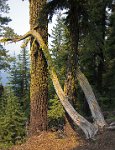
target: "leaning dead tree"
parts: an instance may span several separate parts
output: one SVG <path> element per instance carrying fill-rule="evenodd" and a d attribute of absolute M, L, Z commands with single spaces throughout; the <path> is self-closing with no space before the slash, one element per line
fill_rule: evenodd
<path fill-rule="evenodd" d="M 82 89 L 84 93 L 86 98 L 89 105 L 90 110 L 95 124 L 96 125 L 100 128 L 104 128 L 102 127 L 106 126 L 106 123 L 103 115 L 101 111 L 100 106 L 99 106 L 93 91 L 92 88 L 84 74 L 78 69 L 77 72 L 77 78 L 81 87 L 81 89 Z"/>
<path fill-rule="evenodd" d="M 76 111 L 70 103 L 67 96 L 65 94 L 60 84 L 57 76 L 56 71 L 54 67 L 52 59 L 49 53 L 48 48 L 44 42 L 40 34 L 34 30 L 31 30 L 23 36 L 18 38 L 19 39 L 6 39 L 6 41 L 8 41 L 17 42 L 26 38 L 30 36 L 32 36 L 39 45 L 43 52 L 47 60 L 49 69 L 50 76 L 52 80 L 54 87 L 59 98 L 64 108 L 76 125 L 78 125 L 82 130 L 85 134 L 87 139 L 88 138 L 93 138 L 96 134 L 98 130 L 98 126 L 99 126 L 103 127 L 105 123 L 102 115 L 100 115 L 101 113 L 99 106 L 97 106 L 98 104 L 95 97 L 94 98 L 93 92 L 90 86 L 90 85 L 83 74 L 79 71 L 78 75 L 78 79 L 83 90 L 85 94 L 89 105 L 92 113 L 92 115 L 94 118 L 94 124 L 92 124 L 89 122 L 82 116 Z M 100 118 L 101 124 L 98 123 L 98 120 L 100 119 L 97 119 L 98 117 Z M 90 91 L 90 93 L 88 93 L 88 88 Z M 83 82 L 84 81 L 86 82 Z M 96 108 L 98 109 L 95 109 Z M 99 110 L 99 113 L 98 112 Z M 99 116 L 98 115 L 99 114 Z"/>

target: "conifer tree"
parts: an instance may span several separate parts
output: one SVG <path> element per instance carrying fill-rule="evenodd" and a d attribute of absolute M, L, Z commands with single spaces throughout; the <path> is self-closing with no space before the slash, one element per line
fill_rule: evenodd
<path fill-rule="evenodd" d="M 0 33 L 1 31 L 0 36 L 4 36 L 4 26 L 8 24 L 8 23 L 12 20 L 7 17 L 3 16 L 4 12 L 5 14 L 8 13 L 9 9 L 9 7 L 7 3 L 7 0 L 1 0 L 0 3 Z M 8 55 L 8 51 L 3 47 L 4 46 L 0 44 L 0 70 L 3 69 L 5 69 L 9 67 L 9 63 L 7 62 L 11 62 L 12 58 L 11 60 L 9 53 Z"/>
<path fill-rule="evenodd" d="M 70 35 L 70 46 L 71 48 L 69 52 L 70 54 L 68 59 L 69 59 L 68 73 L 67 77 L 66 92 L 69 96 L 72 101 L 71 101 L 73 104 L 76 103 L 76 97 L 77 79 L 76 79 L 78 68 L 79 58 L 78 60 L 79 52 L 79 48 L 78 48 L 80 40 L 80 36 L 84 34 L 80 31 L 81 27 L 81 23 L 82 25 L 83 21 L 87 21 L 87 25 L 89 20 L 90 21 L 88 14 L 88 10 L 86 6 L 89 6 L 86 4 L 89 4 L 89 1 L 69 1 L 64 0 L 63 2 L 60 0 L 59 1 L 53 0 L 54 1 L 50 1 L 48 4 L 50 10 L 49 11 L 50 16 L 52 17 L 52 16 L 55 11 L 55 10 L 67 8 L 67 17 L 66 19 L 68 28 Z M 96 119 L 97 120 L 99 120 L 99 117 L 100 115 L 101 117 L 100 119 L 102 122 L 101 126 L 105 125 L 104 117 L 103 117 L 97 102 L 97 111 L 95 112 L 96 116 L 95 115 Z M 93 114 L 95 110 L 96 109 L 92 110 L 92 103 L 89 103 L 89 104 L 92 114 Z M 88 93 L 85 93 L 88 100 L 89 96 Z M 98 122 L 98 123 L 100 127 L 100 121 L 98 121 L 96 122 Z M 84 88 L 82 85 L 82 89 Z M 89 102 L 91 102 L 90 100 Z M 99 114 L 98 113 L 99 111 Z"/>
<path fill-rule="evenodd" d="M 10 82 L 9 81 L 10 86 L 12 89 L 16 97 L 17 96 L 19 98 L 21 106 L 22 106 L 24 110 L 29 111 L 29 92 L 30 76 L 29 61 L 28 50 L 26 48 L 22 48 L 20 54 L 19 54 L 17 59 L 16 57 L 11 68 L 9 80 Z"/>
<path fill-rule="evenodd" d="M 4 115 L 3 113 L 0 117 L 0 144 L 3 144 L 3 147 L 10 146 L 13 144 L 15 144 L 17 141 L 22 139 L 25 135 L 25 124 L 26 118 L 24 112 L 23 112 L 18 99 L 11 90 L 12 89 L 7 89 L 5 93 L 5 98 L 4 96 L 6 103 Z"/>
<path fill-rule="evenodd" d="M 56 24 L 53 26 L 52 33 L 51 49 L 50 50 L 54 64 L 57 70 L 58 75 L 60 78 L 61 82 L 63 85 L 64 87 L 64 82 L 66 78 L 65 73 L 66 75 L 67 69 L 67 65 L 68 65 L 67 61 L 68 57 L 69 42 L 69 38 L 67 38 L 67 28 L 65 24 L 64 18 L 60 12 L 57 16 Z"/>
<path fill-rule="evenodd" d="M 14 56 L 14 60 L 10 70 L 9 72 L 10 76 L 7 78 L 9 79 L 9 83 L 8 83 L 12 89 L 15 95 L 17 96 L 18 91 L 17 93 L 18 88 L 17 83 L 17 63 L 16 56 Z"/>
<path fill-rule="evenodd" d="M 106 58 L 105 56 L 106 60 L 105 58 L 106 68 L 104 74 L 104 91 L 103 98 L 104 96 L 103 104 L 107 107 L 109 106 L 114 107 L 114 99 L 115 93 L 114 95 L 115 85 L 114 87 L 115 79 L 115 75 L 114 77 L 115 69 L 115 3 L 113 0 L 112 4 L 111 13 L 109 18 L 110 22 L 108 27 L 108 31 L 106 43 L 106 50 L 105 54 Z"/>

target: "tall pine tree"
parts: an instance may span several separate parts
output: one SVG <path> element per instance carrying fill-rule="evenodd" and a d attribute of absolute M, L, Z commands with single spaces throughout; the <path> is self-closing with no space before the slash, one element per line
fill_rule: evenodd
<path fill-rule="evenodd" d="M 22 139 L 25 135 L 25 130 L 26 118 L 24 112 L 23 112 L 21 107 L 19 103 L 19 100 L 14 94 L 11 90 L 12 89 L 6 89 L 6 91 L 5 91 L 3 99 L 7 102 L 6 103 L 4 110 L 4 112 L 1 116 L 0 114 L 0 145 L 2 145 L 2 148 L 8 147 L 14 144 L 16 144 L 16 142 Z"/>

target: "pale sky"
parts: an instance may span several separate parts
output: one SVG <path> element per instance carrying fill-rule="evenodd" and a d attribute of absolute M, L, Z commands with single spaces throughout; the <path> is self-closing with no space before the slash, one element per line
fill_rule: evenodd
<path fill-rule="evenodd" d="M 9 15 L 12 20 L 9 24 L 9 26 L 13 28 L 17 34 L 23 34 L 29 30 L 29 5 L 28 0 L 23 1 L 21 0 L 9 0 L 8 3 L 10 7 Z"/>
<path fill-rule="evenodd" d="M 10 7 L 9 15 L 8 13 L 7 16 L 8 16 L 13 20 L 7 25 L 9 26 L 14 29 L 14 30 L 18 35 L 22 35 L 26 33 L 28 30 L 29 32 L 29 0 L 23 0 L 25 1 L 19 0 L 9 0 L 8 3 Z M 20 51 L 20 48 L 21 42 L 17 42 L 19 43 L 9 44 L 5 47 L 9 50 L 10 54 L 14 53 L 15 50 L 17 55 Z M 53 25 L 51 22 L 48 26 L 48 32 L 51 33 L 51 28 L 52 30 Z M 56 18 L 56 16 L 54 16 L 52 22 L 55 22 Z M 49 39 L 49 44 L 51 41 L 51 39 Z"/>
<path fill-rule="evenodd" d="M 28 30 L 29 32 L 29 5 L 28 0 L 23 1 L 21 0 L 9 0 L 8 2 L 10 9 L 8 14 L 6 15 L 9 16 L 12 20 L 13 21 L 9 22 L 8 26 L 12 28 L 13 30 L 14 28 L 15 33 L 19 34 L 17 35 L 22 35 L 26 33 Z M 10 54 L 13 54 L 15 50 L 17 55 L 18 53 L 19 55 L 20 49 L 20 47 L 22 42 L 17 42 L 19 43 L 14 44 L 16 43 L 6 45 L 6 49 L 8 49 Z"/>
<path fill-rule="evenodd" d="M 8 16 L 13 20 L 7 25 L 10 27 L 13 29 L 14 29 L 15 33 L 19 34 L 17 35 L 22 35 L 26 33 L 28 30 L 29 32 L 29 0 L 23 0 L 25 1 L 19 0 L 9 0 L 8 2 L 10 9 L 8 14 L 6 15 Z M 14 44 L 16 43 L 9 44 L 5 46 L 8 51 L 9 49 L 9 53 L 12 55 L 13 55 L 15 51 L 15 54 L 19 54 L 20 52 L 20 47 L 22 42 L 17 42 L 19 43 Z M 4 85 L 7 81 L 7 77 L 6 79 L 7 74 L 3 72 L 2 73 L 2 82 L 4 82 Z M 49 33 L 50 33 L 53 26 L 53 24 L 49 24 L 48 29 Z M 54 16 L 53 21 L 54 22 L 55 22 L 56 16 Z M 51 41 L 50 38 L 49 41 Z"/>

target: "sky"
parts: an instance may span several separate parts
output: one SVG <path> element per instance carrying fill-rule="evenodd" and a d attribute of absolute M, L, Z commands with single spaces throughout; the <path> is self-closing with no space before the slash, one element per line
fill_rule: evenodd
<path fill-rule="evenodd" d="M 19 0 L 8 0 L 8 2 L 10 9 L 9 14 L 6 15 L 8 16 L 13 20 L 7 25 L 10 27 L 13 29 L 14 29 L 15 33 L 19 34 L 17 35 L 22 35 L 26 33 L 28 30 L 29 32 L 29 0 L 23 0 L 25 1 Z M 14 50 L 17 55 L 20 51 L 20 47 L 21 43 L 20 45 L 21 42 L 17 42 L 19 43 L 14 44 L 16 43 L 12 44 L 9 44 L 5 47 L 8 49 L 10 49 L 10 54 L 14 54 Z M 48 32 L 51 33 L 51 31 L 55 22 L 56 18 L 56 16 L 55 14 L 52 20 L 53 23 L 50 23 L 48 26 Z M 51 39 L 49 37 L 49 43 L 51 43 Z"/>
<path fill-rule="evenodd" d="M 23 0 L 25 1 L 19 0 L 8 0 L 8 2 L 10 9 L 8 14 L 6 15 L 8 16 L 13 20 L 7 25 L 10 27 L 13 29 L 14 29 L 15 33 L 19 34 L 17 35 L 22 35 L 26 33 L 28 30 L 29 32 L 29 0 Z M 20 52 L 21 47 L 20 49 L 20 47 L 22 42 L 17 42 L 19 43 L 14 43 L 6 45 L 5 48 L 8 50 L 10 55 L 14 55 L 14 52 L 17 56 Z M 7 78 L 7 73 L 3 71 L 2 72 L 1 74 L 2 78 L 2 82 L 4 86 L 5 85 L 8 79 Z M 51 33 L 51 30 L 56 19 L 56 16 L 54 16 L 52 22 L 54 23 L 50 23 L 48 26 L 48 32 Z M 49 44 L 51 41 L 51 39 L 49 39 Z"/>
<path fill-rule="evenodd" d="M 8 15 L 9 15 L 12 20 L 9 24 L 9 26 L 13 28 L 17 34 L 23 34 L 29 30 L 29 4 L 28 0 L 23 1 L 21 0 L 9 0 L 8 3 L 10 7 L 10 10 Z"/>
<path fill-rule="evenodd" d="M 17 35 L 22 35 L 26 33 L 28 30 L 29 32 L 29 5 L 28 0 L 23 1 L 21 0 L 8 0 L 8 4 L 10 8 L 9 13 L 5 15 L 11 18 L 10 19 L 13 21 L 9 22 L 8 26 L 12 28 L 13 30 L 14 28 L 15 33 L 19 34 Z M 7 44 L 5 47 L 8 51 L 9 49 L 9 54 L 13 56 L 14 54 L 14 52 L 17 56 L 20 52 L 21 47 L 20 49 L 20 47 L 22 42 L 18 42 L 18 43 Z M 8 80 L 7 77 L 8 75 L 6 71 L 2 71 L 1 74 L 2 80 L 2 84 L 4 85 L 6 84 Z"/>
<path fill-rule="evenodd" d="M 9 16 L 12 20 L 13 21 L 9 22 L 8 26 L 12 28 L 13 30 L 14 28 L 15 33 L 19 34 L 17 35 L 22 35 L 26 33 L 28 30 L 29 32 L 29 5 L 28 0 L 23 1 L 21 0 L 8 0 L 8 2 L 10 9 L 8 14 L 6 15 Z M 19 43 L 8 44 L 6 47 L 6 49 L 10 50 L 9 52 L 10 54 L 14 54 L 14 50 L 17 55 L 20 51 L 20 46 L 22 42 L 17 42 Z"/>

